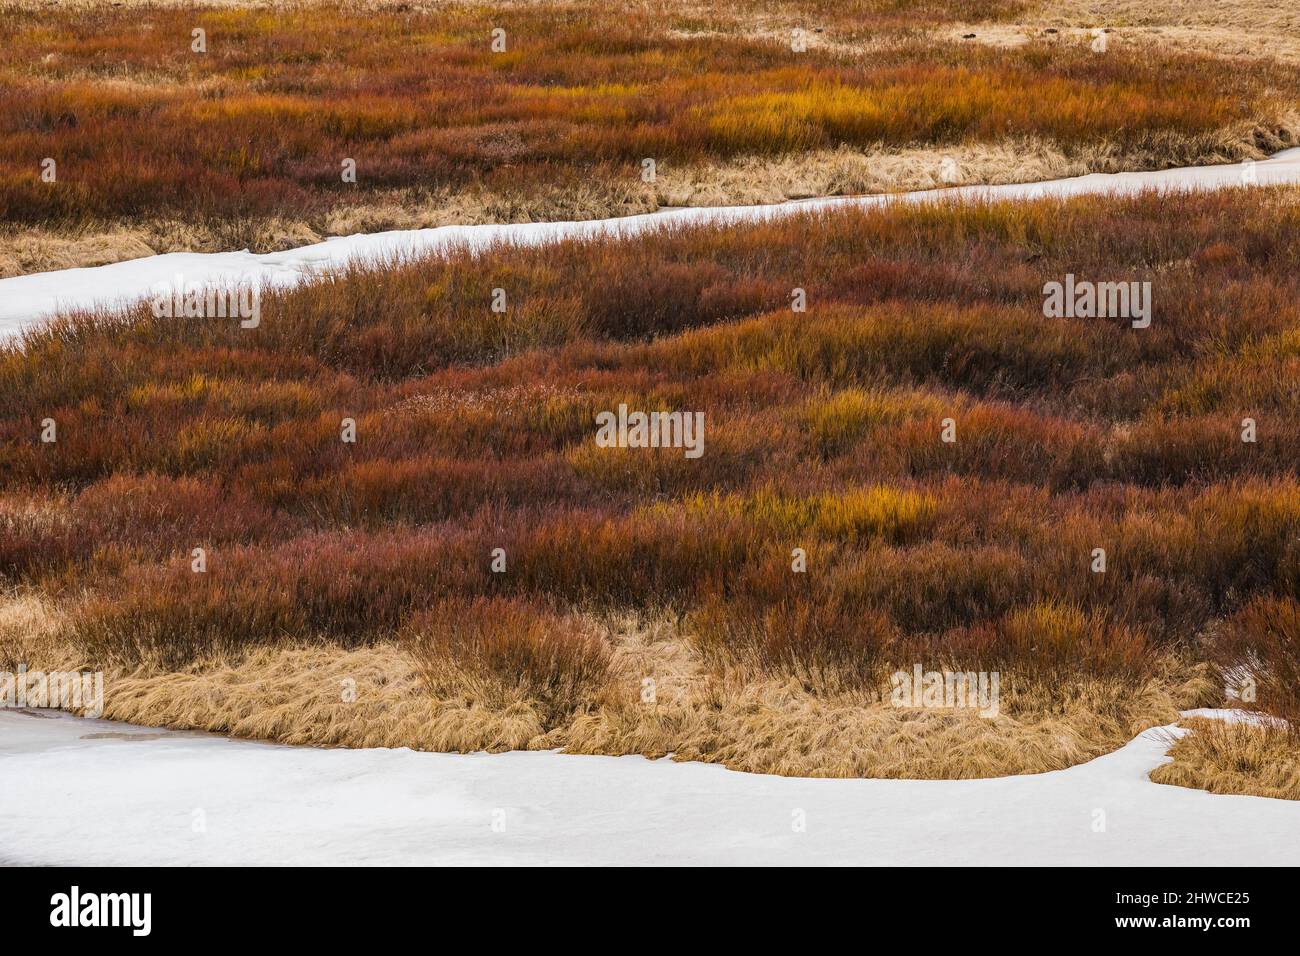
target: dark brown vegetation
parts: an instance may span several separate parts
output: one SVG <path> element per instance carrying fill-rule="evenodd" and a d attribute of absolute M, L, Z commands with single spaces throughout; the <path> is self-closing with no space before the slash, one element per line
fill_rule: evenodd
<path fill-rule="evenodd" d="M 692 228 L 597 245 L 576 242 L 374 268 L 263 297 L 261 327 L 243 330 L 235 320 L 73 315 L 32 331 L 0 354 L 0 573 L 8 587 L 42 595 L 61 611 L 60 638 L 89 664 L 175 668 L 295 641 L 351 648 L 402 636 L 436 681 L 450 671 L 543 696 L 555 717 L 591 701 L 608 660 L 575 614 L 656 610 L 676 619 L 706 666 L 835 688 L 874 687 L 890 667 L 921 660 L 1057 687 L 1083 675 L 1138 686 L 1171 657 L 1254 668 L 1264 709 L 1295 720 L 1300 546 L 1300 247 L 1297 191 L 1258 189 L 1210 194 L 838 212 L 736 229 Z M 1126 320 L 1044 319 L 1041 287 L 1070 273 L 1103 281 L 1151 280 L 1155 310 L 1150 329 L 1132 329 Z M 705 412 L 704 454 L 596 447 L 594 415 L 619 405 Z M 507 289 L 507 312 L 490 311 L 491 289 Z M 789 307 L 794 287 L 808 291 L 807 313 Z M 807 551 L 807 573 L 791 572 L 792 549 Z M 192 549 L 207 549 L 207 572 L 191 571 Z M 1256 420 L 1258 442 L 1241 441 L 1243 418 Z M 340 440 L 342 419 L 356 420 L 356 443 Z M 1090 571 L 1094 548 L 1106 549 L 1106 573 Z M 40 441 L 43 419 L 57 423 L 57 443 Z M 940 441 L 945 418 L 955 421 L 956 443 Z M 506 571 L 490 569 L 494 548 L 505 549 Z"/>

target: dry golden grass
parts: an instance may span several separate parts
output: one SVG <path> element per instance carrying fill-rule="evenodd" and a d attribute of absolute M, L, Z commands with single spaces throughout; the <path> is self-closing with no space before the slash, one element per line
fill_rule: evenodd
<path fill-rule="evenodd" d="M 74 667 L 78 665 L 60 644 L 57 638 L 60 616 L 51 603 L 35 593 L 19 592 L 0 598 L 0 669 L 26 662 L 40 662 L 39 666 L 54 668 L 66 665 Z"/>
<path fill-rule="evenodd" d="M 586 625 L 600 632 L 613 654 L 608 677 L 566 721 L 555 727 L 548 703 L 519 692 L 484 694 L 480 679 L 468 675 L 463 689 L 442 684 L 435 696 L 415 659 L 394 642 L 350 650 L 321 646 L 258 647 L 239 657 L 204 661 L 177 673 L 144 666 L 105 675 L 105 717 L 141 725 L 197 730 L 298 745 L 409 748 L 430 751 L 494 751 L 561 748 L 574 754 L 632 754 L 719 763 L 735 770 L 806 776 L 952 779 L 1050 771 L 1086 761 L 1121 746 L 1144 728 L 1174 721 L 1179 709 L 1205 702 L 1212 689 L 1202 670 L 1169 661 L 1138 689 L 1113 682 L 1083 679 L 1070 688 L 1011 687 L 1003 694 L 1000 715 L 987 720 L 957 711 L 896 710 L 872 691 L 836 692 L 800 680 L 706 668 L 688 635 L 670 616 L 592 616 Z M 58 640 L 59 617 L 41 600 L 21 595 L 0 606 L 0 667 L 22 660 L 31 668 L 72 669 L 82 665 Z"/>
<path fill-rule="evenodd" d="M 81 234 L 32 228 L 10 235 L 0 235 L 0 279 L 30 273 L 101 265 L 152 255 L 161 250 L 147 243 L 143 230 L 120 227 L 109 227 L 103 231 L 91 231 Z"/>
<path fill-rule="evenodd" d="M 1080 681 L 1070 688 L 1013 687 L 1003 694 L 1001 714 L 991 720 L 956 711 L 897 710 L 870 690 L 846 693 L 795 678 L 775 679 L 755 672 L 714 670 L 703 665 L 689 639 L 670 621 L 627 618 L 609 624 L 616 670 L 601 706 L 578 716 L 565 734 L 551 742 L 577 753 L 641 754 L 720 763 L 734 770 L 806 776 L 957 779 L 1040 772 L 1068 767 L 1119 747 L 1143 729 L 1172 718 L 1180 701 L 1204 698 L 1209 685 L 1202 671 L 1170 666 L 1136 690 L 1100 680 Z M 654 702 L 642 699 L 646 678 L 654 681 Z"/>
<path fill-rule="evenodd" d="M 1044 36 L 1044 29 L 1058 29 L 1057 37 L 1084 35 L 1101 26 L 1115 30 L 1114 40 L 1160 44 L 1182 50 L 1230 56 L 1300 60 L 1300 8 L 1270 0 L 1030 0 L 1023 5 L 1023 15 L 1016 16 L 1016 4 L 993 5 L 994 18 L 945 24 L 934 32 L 946 39 L 958 39 L 975 31 L 975 41 L 995 45 L 1019 45 Z M 895 40 L 880 33 L 859 29 L 858 17 L 850 9 L 767 0 L 722 5 L 693 0 L 639 0 L 632 7 L 699 21 L 694 28 L 671 31 L 685 36 L 730 36 L 789 44 L 792 29 L 805 29 L 808 50 L 859 57 Z M 191 0 L 61 0 L 60 9 L 99 10 L 107 7 L 144 8 L 190 7 L 272 9 L 281 10 L 327 5 L 331 0 L 204 0 L 200 5 Z M 352 6 L 361 11 L 437 11 L 449 6 L 448 0 L 362 0 Z M 51 0 L 0 0 L 0 11 L 47 10 Z M 502 10 L 539 5 L 543 0 L 505 0 L 492 5 Z M 544 0 L 548 7 L 584 9 L 583 1 Z"/>
<path fill-rule="evenodd" d="M 94 223 L 54 228 L 35 227 L 0 229 L 0 278 L 61 269 L 90 267 L 170 252 L 198 252 L 211 253 L 247 248 L 260 252 L 282 251 L 318 242 L 323 236 L 305 222 L 281 219 L 233 219 L 226 222 L 196 221 L 168 218 L 142 220 L 138 222 Z"/>
<path fill-rule="evenodd" d="M 1268 0 L 1044 0 L 1031 6 L 1029 15 L 1011 22 L 987 22 L 948 24 L 936 31 L 939 37 L 957 40 L 974 33 L 972 41 L 995 46 L 1018 46 L 1037 40 L 1076 39 L 1102 27 L 1111 29 L 1108 44 L 1152 46 L 1160 49 L 1215 56 L 1252 59 L 1272 57 L 1282 62 L 1300 63 L 1300 6 Z"/>
<path fill-rule="evenodd" d="M 1295 800 L 1300 799 L 1300 740 L 1281 729 L 1193 717 L 1183 724 L 1192 731 L 1176 741 L 1169 754 L 1174 760 L 1152 771 L 1151 778 L 1155 782 L 1226 794 L 1241 794 Z"/>
<path fill-rule="evenodd" d="M 1300 113 L 1292 112 L 1270 125 L 1248 124 L 1202 136 L 1154 138 L 1145 152 L 1122 152 L 1105 143 L 1067 154 L 1052 144 L 1032 139 L 990 144 L 960 144 L 947 149 L 929 148 L 819 151 L 776 159 L 756 158 L 663 172 L 655 192 L 655 203 L 665 206 L 695 206 L 768 203 L 819 196 L 852 195 L 921 190 L 959 184 L 980 185 L 1033 182 L 1104 172 L 1111 173 L 1163 167 L 1238 162 L 1248 158 L 1259 159 L 1300 142 Z M 958 176 L 946 180 L 942 172 L 945 159 L 954 160 Z"/>

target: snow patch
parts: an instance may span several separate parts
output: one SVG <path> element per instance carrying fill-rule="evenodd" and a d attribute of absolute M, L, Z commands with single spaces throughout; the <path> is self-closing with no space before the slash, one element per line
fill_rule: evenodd
<path fill-rule="evenodd" d="M 462 755 L 383 749 L 350 750 L 291 747 L 73 718 L 0 710 L 0 842 L 7 858 L 20 863 L 115 865 L 226 864 L 635 864 L 1300 865 L 1300 802 L 1221 795 L 1156 784 L 1147 779 L 1181 729 L 1173 725 L 1147 731 L 1116 752 L 1070 769 L 1043 774 L 963 781 L 792 778 L 732 772 L 718 765 L 538 752 Z"/>

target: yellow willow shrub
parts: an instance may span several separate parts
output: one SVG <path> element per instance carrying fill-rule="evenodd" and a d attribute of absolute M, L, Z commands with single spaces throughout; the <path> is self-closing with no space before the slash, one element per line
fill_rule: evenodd
<path fill-rule="evenodd" d="M 872 390 L 850 388 L 819 395 L 808 402 L 800 412 L 802 423 L 820 454 L 829 458 L 841 453 L 880 426 L 892 426 L 908 418 L 930 418 L 938 420 L 946 409 L 944 403 L 936 396 L 919 392 Z"/>
<path fill-rule="evenodd" d="M 850 490 L 846 493 L 823 495 L 817 498 L 810 530 L 823 537 L 852 539 L 865 538 L 883 538 L 889 540 L 902 540 L 923 533 L 933 520 L 937 510 L 936 500 L 927 494 L 884 486 Z"/>
<path fill-rule="evenodd" d="M 711 144 L 721 151 L 742 153 L 800 151 L 822 145 L 824 134 L 812 119 L 794 108 L 798 103 L 798 94 L 763 94 L 724 102 L 696 111 L 702 120 Z"/>
<path fill-rule="evenodd" d="M 1103 612 L 1087 612 L 1077 606 L 1053 598 L 1007 614 L 1000 625 L 1001 641 L 1012 662 L 1021 662 L 1039 674 L 1079 672 L 1107 675 L 1138 676 L 1149 672 L 1151 649 L 1146 636 L 1142 631 L 1126 624 L 1115 623 Z"/>
<path fill-rule="evenodd" d="M 219 401 L 227 401 L 231 394 L 229 388 L 223 388 L 219 379 L 208 375 L 196 374 L 179 381 L 164 383 L 147 383 L 132 387 L 127 393 L 126 402 L 128 409 L 139 410 L 158 405 L 178 405 L 189 403 L 196 406 L 207 402 L 209 398 Z"/>
<path fill-rule="evenodd" d="M 840 540 L 851 540 L 882 538 L 893 541 L 924 533 L 937 514 L 937 502 L 932 496 L 912 490 L 881 486 L 864 488 L 852 488 L 832 493 L 797 497 L 769 488 L 745 495 L 725 494 L 696 494 L 675 502 L 658 503 L 648 509 L 649 513 L 663 513 L 680 508 L 687 513 L 709 517 L 744 518 L 776 534 L 795 540 L 801 535 Z"/>
<path fill-rule="evenodd" d="M 228 404 L 237 414 L 266 423 L 312 416 L 318 413 L 325 402 L 325 396 L 310 383 L 287 381 L 265 381 L 250 385 L 242 383 L 231 391 Z"/>
<path fill-rule="evenodd" d="M 177 433 L 165 457 L 170 468 L 177 472 L 185 472 L 212 467 L 236 458 L 245 443 L 254 440 L 264 431 L 262 427 L 234 417 L 201 419 L 185 426 Z"/>
<path fill-rule="evenodd" d="M 205 409 L 230 412 L 238 417 L 253 419 L 269 424 L 284 419 L 304 417 L 316 413 L 324 402 L 321 393 L 312 383 L 296 381 L 270 381 L 248 382 L 237 378 L 195 373 L 178 381 L 168 382 L 152 382 L 133 386 L 126 392 L 125 405 L 131 412 L 157 415 L 195 413 Z"/>

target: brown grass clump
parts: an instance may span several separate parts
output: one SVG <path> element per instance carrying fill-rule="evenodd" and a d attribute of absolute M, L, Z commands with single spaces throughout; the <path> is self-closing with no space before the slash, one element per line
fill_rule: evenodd
<path fill-rule="evenodd" d="M 498 751 L 525 748 L 543 732 L 540 714 L 523 701 L 497 705 L 464 697 L 444 701 L 431 697 L 416 662 L 391 643 L 347 651 L 316 645 L 259 649 L 222 664 L 187 671 L 139 670 L 106 677 L 106 718 L 145 725 L 204 731 L 297 745 L 364 747 L 407 747 L 431 751 Z"/>
<path fill-rule="evenodd" d="M 1155 782 L 1225 794 L 1239 794 L 1295 800 L 1300 799 L 1300 751 L 1294 734 L 1284 729 L 1245 723 L 1227 723 L 1215 719 L 1194 718 L 1184 722 L 1189 732 L 1178 739 L 1169 751 L 1172 761 L 1152 771 L 1151 778 Z"/>

